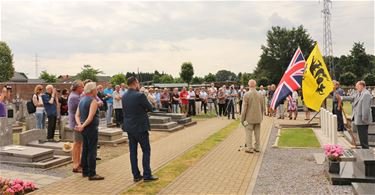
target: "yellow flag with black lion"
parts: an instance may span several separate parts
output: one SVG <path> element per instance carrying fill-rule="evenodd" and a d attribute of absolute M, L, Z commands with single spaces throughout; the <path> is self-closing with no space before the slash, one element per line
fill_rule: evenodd
<path fill-rule="evenodd" d="M 314 48 L 307 60 L 304 73 L 304 77 L 302 83 L 302 90 L 304 102 L 307 107 L 316 111 L 319 111 L 321 106 L 323 102 L 332 91 L 334 86 L 331 78 L 323 58 L 321 54 L 317 42 Z"/>

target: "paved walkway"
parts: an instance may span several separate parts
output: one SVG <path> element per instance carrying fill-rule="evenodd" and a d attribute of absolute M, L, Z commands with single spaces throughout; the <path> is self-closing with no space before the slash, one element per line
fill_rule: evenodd
<path fill-rule="evenodd" d="M 33 193 L 34 194 L 62 194 L 66 195 L 77 194 L 117 194 L 121 192 L 125 189 L 133 185 L 133 178 L 131 173 L 129 156 L 128 153 L 124 155 L 101 164 L 97 166 L 97 170 L 98 174 L 105 176 L 105 180 L 101 181 L 89 181 L 76 174 L 76 175 L 66 178 L 47 186 Z M 232 122 L 232 120 L 214 118 L 205 121 L 201 121 L 196 125 L 174 133 L 169 136 L 154 143 L 151 143 L 152 152 L 151 161 L 151 165 L 154 171 L 178 156 L 195 145 L 201 142 L 211 135 Z M 140 155 L 139 160 L 142 159 Z"/>
<path fill-rule="evenodd" d="M 238 153 L 239 146 L 244 143 L 245 132 L 242 126 L 238 128 L 225 140 L 215 148 L 206 156 L 194 166 L 189 169 L 161 192 L 161 194 L 246 194 L 249 186 L 251 187 L 257 176 L 257 171 L 261 162 L 263 154 L 266 148 L 267 142 L 273 121 L 273 119 L 266 117 L 262 125 L 260 143 L 261 141 L 261 153 L 248 154 L 242 150 Z"/>
<path fill-rule="evenodd" d="M 0 168 L 0 175 L 1 177 L 14 180 L 15 179 L 20 179 L 24 181 L 33 182 L 40 188 L 55 182 L 60 180 L 62 178 L 58 177 L 50 176 L 41 174 L 37 174 L 27 173 L 17 171 L 5 170 L 1 170 Z"/>

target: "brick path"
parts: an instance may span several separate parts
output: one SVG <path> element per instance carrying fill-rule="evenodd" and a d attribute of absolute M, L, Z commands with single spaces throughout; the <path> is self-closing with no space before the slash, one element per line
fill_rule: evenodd
<path fill-rule="evenodd" d="M 63 195 L 72 194 L 117 194 L 134 184 L 130 168 L 129 154 L 127 152 L 126 154 L 101 164 L 97 166 L 97 173 L 106 177 L 104 181 L 89 181 L 76 174 L 76 175 L 66 178 L 47 186 L 33 193 L 34 194 L 65 194 Z M 215 118 L 204 121 L 201 121 L 196 125 L 174 133 L 167 137 L 151 144 L 152 151 L 151 162 L 152 169 L 155 170 L 159 168 L 195 145 L 201 142 L 211 135 L 232 122 L 232 120 Z M 141 160 L 141 156 L 137 159 Z"/>
<path fill-rule="evenodd" d="M 160 194 L 241 194 L 246 194 L 249 186 L 251 186 L 251 182 L 256 179 L 257 173 L 257 165 L 260 165 L 263 154 L 266 148 L 271 127 L 273 123 L 273 119 L 269 118 L 265 118 L 261 131 L 261 153 L 248 154 L 243 151 L 245 150 L 238 151 L 240 144 L 244 144 L 244 140 L 245 132 L 242 126 L 238 128 L 225 140 L 215 148 L 206 156 L 194 166 L 189 169 L 185 172 L 171 184 L 164 189 Z"/>

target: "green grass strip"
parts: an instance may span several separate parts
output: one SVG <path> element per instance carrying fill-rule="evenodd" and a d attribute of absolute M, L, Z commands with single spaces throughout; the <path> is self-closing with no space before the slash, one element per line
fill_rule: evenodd
<path fill-rule="evenodd" d="M 320 144 L 313 131 L 311 128 L 285 128 L 281 130 L 281 137 L 280 135 L 278 146 L 281 147 L 286 147 L 305 148 L 313 148 L 320 147 Z"/>
<path fill-rule="evenodd" d="M 158 181 L 146 183 L 142 182 L 122 193 L 123 194 L 156 194 L 158 193 L 177 178 L 180 175 L 190 167 L 195 164 L 212 149 L 218 144 L 226 138 L 237 128 L 239 124 L 239 119 L 231 123 L 222 129 L 212 135 L 205 140 L 201 143 L 195 146 L 189 150 L 181 156 L 176 158 L 160 169 L 154 174 L 160 177 Z"/>

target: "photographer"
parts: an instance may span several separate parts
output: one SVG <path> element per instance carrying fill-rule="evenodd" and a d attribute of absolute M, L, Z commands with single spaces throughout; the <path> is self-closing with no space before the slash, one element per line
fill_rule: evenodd
<path fill-rule="evenodd" d="M 47 113 L 48 123 L 48 132 L 47 137 L 48 141 L 50 141 L 55 142 L 54 137 L 56 127 L 57 115 L 57 104 L 58 100 L 57 95 L 57 90 L 51 85 L 47 85 L 46 87 L 46 91 L 44 95 L 42 95 L 42 98 L 46 113 Z"/>
<path fill-rule="evenodd" d="M 228 91 L 227 98 L 228 96 L 227 112 L 228 119 L 230 119 L 230 115 L 232 114 L 232 119 L 235 119 L 235 110 L 234 105 L 235 107 L 234 101 L 235 99 L 238 95 L 237 91 L 235 90 L 234 85 L 231 85 L 229 90 Z"/>

